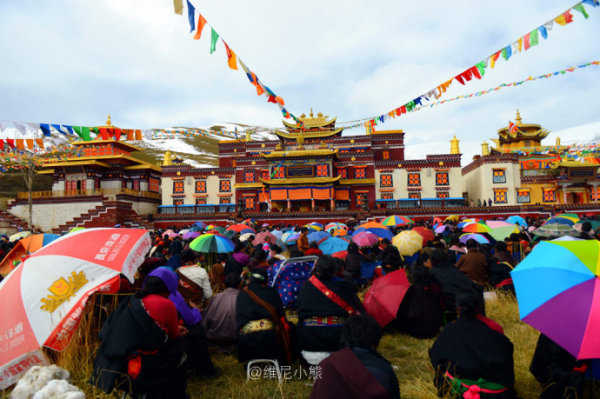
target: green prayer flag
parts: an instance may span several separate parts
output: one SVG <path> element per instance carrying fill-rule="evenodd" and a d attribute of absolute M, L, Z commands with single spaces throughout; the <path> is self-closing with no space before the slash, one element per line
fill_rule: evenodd
<path fill-rule="evenodd" d="M 91 141 L 90 132 L 90 131 L 88 127 L 77 126 L 73 126 L 73 129 L 77 134 L 83 141 Z"/>
<path fill-rule="evenodd" d="M 539 40 L 538 39 L 538 29 L 536 29 L 530 32 L 530 47 L 532 47 L 536 45 L 538 45 Z"/>
<path fill-rule="evenodd" d="M 481 76 L 482 77 L 484 76 L 485 72 L 485 68 L 487 68 L 487 64 L 485 60 L 476 64 L 476 66 L 478 69 Z"/>
<path fill-rule="evenodd" d="M 587 13 L 585 8 L 582 3 L 580 3 L 576 5 L 572 8 L 578 11 L 583 14 L 583 15 L 586 19 L 589 17 L 588 13 Z"/>
<path fill-rule="evenodd" d="M 219 37 L 219 34 L 211 27 L 212 32 L 211 33 L 211 41 L 210 54 L 212 54 L 216 49 L 216 44 Z"/>
<path fill-rule="evenodd" d="M 414 101 L 410 101 L 410 102 L 405 104 L 407 111 L 408 112 L 414 111 L 413 110 L 415 106 L 415 105 Z"/>

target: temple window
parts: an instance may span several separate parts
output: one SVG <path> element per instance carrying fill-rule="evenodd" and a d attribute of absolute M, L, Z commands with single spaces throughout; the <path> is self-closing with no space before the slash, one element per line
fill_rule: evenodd
<path fill-rule="evenodd" d="M 449 176 L 448 172 L 436 172 L 436 185 L 441 186 L 445 186 L 449 185 Z"/>
<path fill-rule="evenodd" d="M 347 179 L 347 168 L 338 168 L 337 172 L 341 179 Z"/>
<path fill-rule="evenodd" d="M 273 178 L 279 179 L 281 178 L 285 178 L 285 168 L 281 166 L 280 166 L 273 168 Z"/>
<path fill-rule="evenodd" d="M 529 140 L 525 140 L 524 143 L 524 147 L 531 147 L 531 141 Z"/>
<path fill-rule="evenodd" d="M 196 205 L 204 205 L 208 202 L 206 202 L 206 197 L 197 197 L 195 203 L 196 201 Z"/>
<path fill-rule="evenodd" d="M 543 191 L 543 199 L 542 197 L 543 202 L 554 202 L 556 201 L 555 190 L 554 188 L 550 188 L 546 189 L 542 189 Z"/>
<path fill-rule="evenodd" d="M 420 199 L 421 197 L 420 192 L 411 192 L 408 194 L 408 198 L 411 199 Z"/>
<path fill-rule="evenodd" d="M 494 203 L 500 204 L 504 204 L 507 203 L 507 189 L 494 189 Z"/>
<path fill-rule="evenodd" d="M 220 192 L 227 192 L 231 191 L 231 185 L 230 180 L 220 180 Z"/>
<path fill-rule="evenodd" d="M 319 177 L 324 177 L 328 176 L 328 165 L 324 164 L 319 164 L 321 165 L 316 165 L 316 176 Z"/>
<path fill-rule="evenodd" d="M 178 206 L 184 205 L 183 204 L 183 200 L 181 199 L 177 199 L 179 200 L 174 200 L 173 203 L 173 205 Z"/>
<path fill-rule="evenodd" d="M 441 199 L 445 199 L 449 197 L 449 193 L 447 192 L 437 192 L 436 194 L 436 198 Z"/>
<path fill-rule="evenodd" d="M 417 173 L 408 173 L 408 186 L 419 186 L 421 185 L 420 178 L 420 173 L 416 172 Z"/>
<path fill-rule="evenodd" d="M 231 197 L 229 196 L 223 196 L 219 198 L 219 204 L 230 204 L 231 202 Z"/>
<path fill-rule="evenodd" d="M 384 200 L 393 200 L 393 193 L 382 193 L 381 195 L 381 199 Z"/>
<path fill-rule="evenodd" d="M 357 167 L 356 169 L 355 167 L 354 174 L 355 174 L 354 178 L 359 179 L 367 178 L 366 177 L 366 168 L 364 167 Z"/>
<path fill-rule="evenodd" d="M 268 180 L 269 178 L 269 172 L 266 170 L 262 170 L 261 173 L 261 178 L 264 180 Z"/>
<path fill-rule="evenodd" d="M 247 182 L 254 182 L 254 172 L 252 171 L 246 171 L 244 175 L 244 181 Z"/>
<path fill-rule="evenodd" d="M 528 190 L 517 190 L 517 203 L 529 203 L 530 201 L 530 191 Z"/>
<path fill-rule="evenodd" d="M 195 188 L 195 192 L 198 193 L 206 193 L 206 181 L 202 180 L 197 180 L 196 183 Z"/>
<path fill-rule="evenodd" d="M 356 196 L 356 207 L 362 207 L 364 206 L 362 205 L 367 203 L 367 193 L 357 193 Z"/>
<path fill-rule="evenodd" d="M 184 184 L 183 180 L 178 180 L 180 181 L 173 181 L 173 193 L 184 193 Z"/>
<path fill-rule="evenodd" d="M 134 191 L 140 191 L 140 181 L 138 180 L 133 180 L 133 183 L 132 187 Z"/>
<path fill-rule="evenodd" d="M 253 196 L 249 196 L 244 198 L 245 202 L 245 209 L 249 209 L 251 210 L 255 208 L 255 199 Z"/>
<path fill-rule="evenodd" d="M 493 169 L 493 183 L 506 183 L 506 179 L 505 170 L 503 169 Z"/>
<path fill-rule="evenodd" d="M 390 152 L 387 150 L 386 150 L 382 152 L 382 159 L 385 160 L 389 160 L 390 158 Z"/>
<path fill-rule="evenodd" d="M 380 187 L 392 187 L 393 185 L 392 174 L 381 174 L 380 177 Z"/>
<path fill-rule="evenodd" d="M 149 186 L 148 190 L 151 192 L 159 192 L 160 190 L 160 180 L 155 178 L 150 178 L 149 181 Z M 98 184 L 98 188 L 100 187 Z"/>

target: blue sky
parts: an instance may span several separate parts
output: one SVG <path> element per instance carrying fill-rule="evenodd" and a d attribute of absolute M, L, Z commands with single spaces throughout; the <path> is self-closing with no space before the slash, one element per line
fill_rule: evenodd
<path fill-rule="evenodd" d="M 206 126 L 216 122 L 232 122 L 281 127 L 281 115 L 277 107 L 258 96 L 244 75 L 227 67 L 225 51 L 220 42 L 214 55 L 209 54 L 209 29 L 198 42 L 192 39 L 186 17 L 173 14 L 172 0 L 57 0 L 50 2 L 24 0 L 17 2 L 0 2 L 0 92 L 0 120 L 96 125 L 103 123 L 109 111 L 116 126 L 143 128 L 178 126 Z M 290 111 L 298 115 L 313 109 L 346 121 L 384 113 L 435 87 L 574 5 L 573 1 L 532 0 L 476 1 L 365 1 L 191 0 L 195 6 L 261 80 L 285 100 Z M 553 131 L 598 122 L 597 99 L 600 88 L 600 67 L 593 67 L 561 77 L 539 81 L 480 97 L 421 111 L 384 124 L 380 129 L 404 129 L 408 145 L 446 142 L 455 134 L 464 142 L 488 140 L 512 119 L 518 107 L 525 122 L 539 123 Z M 448 98 L 599 59 L 600 42 L 595 37 L 600 28 L 600 8 L 587 7 L 589 19 L 574 11 L 574 22 L 565 26 L 554 25 L 547 41 L 540 38 L 540 45 L 512 57 L 509 61 L 499 60 L 494 70 L 488 70 L 483 80 L 461 86 L 455 82 L 448 94 Z M 446 152 L 447 148 L 433 148 L 431 152 Z M 347 133 L 362 134 L 360 128 Z"/>

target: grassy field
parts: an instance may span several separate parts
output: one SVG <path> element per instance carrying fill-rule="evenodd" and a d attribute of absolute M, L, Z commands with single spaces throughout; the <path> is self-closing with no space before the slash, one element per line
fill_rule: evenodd
<path fill-rule="evenodd" d="M 291 366 L 291 378 L 280 383 L 275 379 L 261 377 L 256 380 L 246 381 L 245 372 L 234 356 L 214 351 L 212 355 L 213 362 L 223 370 L 223 375 L 218 379 L 206 381 L 192 378 L 188 384 L 188 392 L 192 398 L 305 398 L 310 394 L 312 384 L 307 375 L 308 370 L 304 368 L 304 374 L 299 378 L 301 366 L 299 362 Z M 378 349 L 393 365 L 400 382 L 401 394 L 403 398 L 437 398 L 432 382 L 433 370 L 429 363 L 428 350 L 434 340 L 424 340 L 398 334 L 386 334 L 382 340 Z M 526 399 L 539 397 L 539 386 L 528 370 L 538 336 L 538 331 L 519 321 L 517 304 L 513 298 L 498 294 L 498 298 L 487 301 L 487 315 L 500 323 L 515 346 L 514 354 L 516 381 L 515 386 L 519 396 Z M 91 363 L 96 345 L 94 338 L 99 320 L 84 319 L 81 324 L 77 336 L 72 342 L 70 348 L 56 357 L 56 363 L 72 372 L 72 382 L 86 392 L 87 397 L 104 398 L 113 398 L 96 390 L 86 382 L 91 373 Z"/>

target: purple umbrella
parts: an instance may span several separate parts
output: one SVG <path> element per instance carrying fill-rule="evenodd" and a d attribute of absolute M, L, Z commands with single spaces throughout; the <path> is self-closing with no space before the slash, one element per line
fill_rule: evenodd
<path fill-rule="evenodd" d="M 360 247 L 369 247 L 373 246 L 379 242 L 379 237 L 375 234 L 368 231 L 363 231 L 353 235 L 352 240 L 355 243 Z"/>
<path fill-rule="evenodd" d="M 201 233 L 197 231 L 191 231 L 186 233 L 181 237 L 185 240 L 193 239 L 201 235 Z"/>
<path fill-rule="evenodd" d="M 435 233 L 441 234 L 442 233 L 447 229 L 447 226 L 445 225 L 440 225 L 435 228 Z"/>
<path fill-rule="evenodd" d="M 475 233 L 468 233 L 460 236 L 459 241 L 462 243 L 466 243 L 469 239 L 473 239 L 479 243 L 482 244 L 488 244 L 491 242 L 486 237 L 481 234 Z"/>

